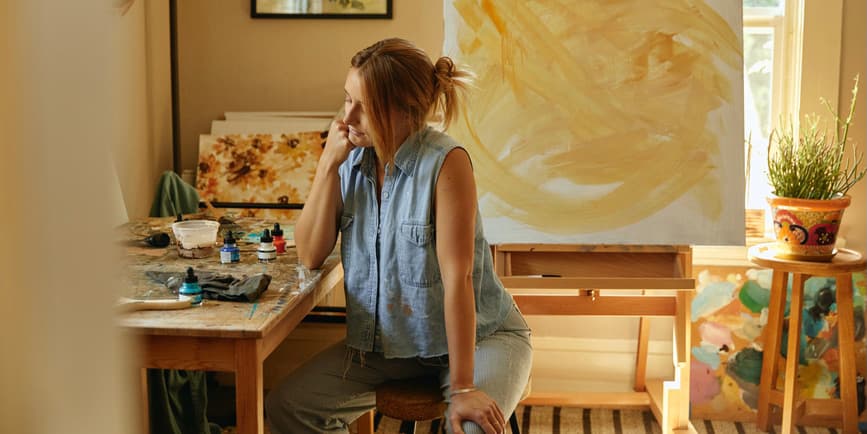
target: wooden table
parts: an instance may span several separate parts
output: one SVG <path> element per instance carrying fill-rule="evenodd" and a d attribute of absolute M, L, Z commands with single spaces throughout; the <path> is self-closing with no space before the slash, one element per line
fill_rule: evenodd
<path fill-rule="evenodd" d="M 137 336 L 141 351 L 140 361 L 143 382 L 147 368 L 179 369 L 235 372 L 237 425 L 238 432 L 244 434 L 262 434 L 264 429 L 263 412 L 263 361 L 333 287 L 341 282 L 343 271 L 337 254 L 332 254 L 320 270 L 308 270 L 298 265 L 295 249 L 289 249 L 274 262 L 267 264 L 258 264 L 255 252 L 257 244 L 238 236 L 242 263 L 222 265 L 217 250 L 212 257 L 201 259 L 179 258 L 174 244 L 163 249 L 134 246 L 134 242 L 155 231 L 171 232 L 170 227 L 174 217 L 133 222 L 120 228 L 117 237 L 126 243 L 127 265 L 124 270 L 127 294 L 135 298 L 149 299 L 176 298 L 165 286 L 150 280 L 145 274 L 147 270 L 181 272 L 190 266 L 197 270 L 208 270 L 240 276 L 265 272 L 273 277 L 270 286 L 255 303 L 230 302 L 205 300 L 202 306 L 181 310 L 132 312 L 119 315 L 119 326 Z M 255 233 L 272 226 L 273 222 L 251 219 L 238 219 L 231 229 L 235 232 Z M 142 391 L 146 399 L 147 387 Z"/>

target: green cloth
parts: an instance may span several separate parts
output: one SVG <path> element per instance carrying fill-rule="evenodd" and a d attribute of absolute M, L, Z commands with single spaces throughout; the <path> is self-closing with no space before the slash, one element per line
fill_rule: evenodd
<path fill-rule="evenodd" d="M 207 405 L 207 391 L 206 372 L 200 371 L 148 369 L 150 431 L 154 434 L 219 434 L 221 431 L 219 427 L 208 422 L 206 413 Z"/>
<path fill-rule="evenodd" d="M 199 194 L 195 188 L 187 183 L 173 171 L 164 171 L 160 178 L 150 212 L 150 217 L 160 217 L 175 216 L 180 213 L 186 214 L 195 213 L 199 211 L 198 205 L 200 200 Z"/>

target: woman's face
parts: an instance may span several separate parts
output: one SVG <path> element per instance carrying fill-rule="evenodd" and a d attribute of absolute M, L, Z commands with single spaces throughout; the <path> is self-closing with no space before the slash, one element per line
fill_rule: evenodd
<path fill-rule="evenodd" d="M 373 146 L 372 140 L 368 134 L 369 128 L 368 116 L 366 112 L 366 103 L 363 99 L 362 84 L 361 76 L 356 68 L 350 68 L 345 84 L 345 115 L 343 121 L 348 126 L 349 132 L 348 138 L 352 144 L 358 147 L 369 147 Z"/>

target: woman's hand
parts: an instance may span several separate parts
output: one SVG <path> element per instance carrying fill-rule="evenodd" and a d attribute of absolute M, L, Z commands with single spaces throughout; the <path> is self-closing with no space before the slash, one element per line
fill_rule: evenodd
<path fill-rule="evenodd" d="M 323 152 L 322 158 L 322 162 L 336 166 L 340 165 L 347 159 L 350 152 L 355 147 L 349 139 L 348 134 L 348 126 L 341 120 L 334 120 L 331 125 Z"/>
<path fill-rule="evenodd" d="M 456 434 L 464 434 L 460 424 L 465 420 L 473 421 L 482 428 L 486 434 L 498 434 L 505 433 L 506 422 L 504 417 L 496 402 L 483 392 L 479 390 L 458 394 L 452 396 L 448 411 L 448 418 L 452 427 L 452 431 Z"/>

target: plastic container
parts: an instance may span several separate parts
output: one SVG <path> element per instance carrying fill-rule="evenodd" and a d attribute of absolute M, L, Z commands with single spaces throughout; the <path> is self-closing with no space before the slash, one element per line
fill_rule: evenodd
<path fill-rule="evenodd" d="M 178 251 L 179 256 L 189 258 L 205 258 L 211 256 L 216 249 L 217 236 L 219 227 L 219 223 L 215 221 L 205 220 L 189 220 L 185 221 L 172 223 L 172 229 L 177 241 Z"/>

